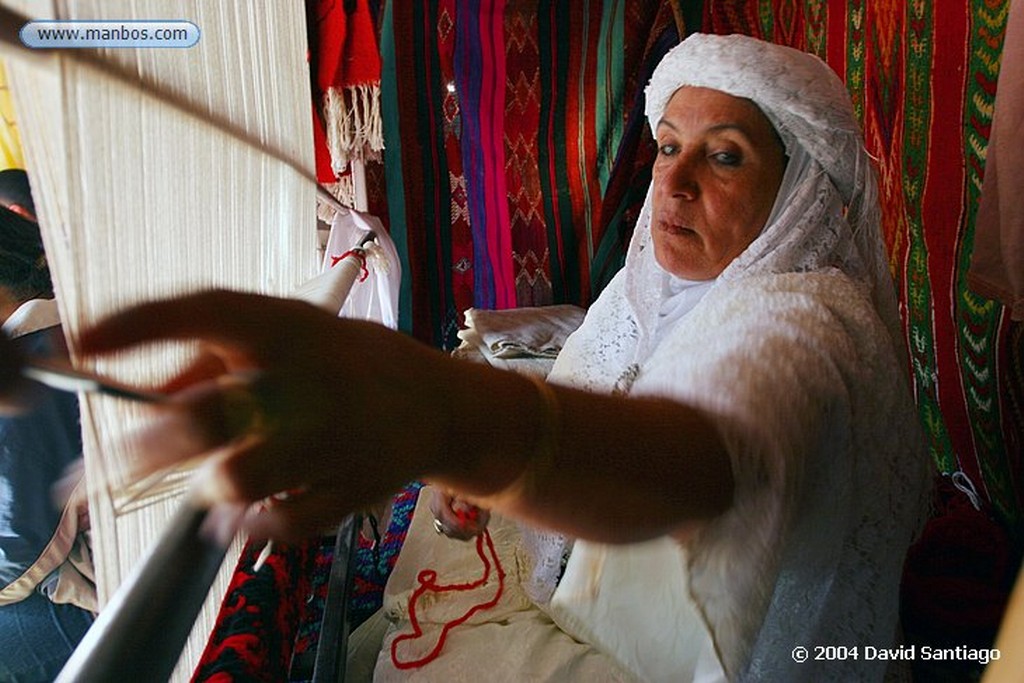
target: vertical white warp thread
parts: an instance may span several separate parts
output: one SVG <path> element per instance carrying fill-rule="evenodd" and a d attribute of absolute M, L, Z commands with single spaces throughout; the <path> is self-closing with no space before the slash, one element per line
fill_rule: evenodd
<path fill-rule="evenodd" d="M 250 0 L 6 0 L 10 7 L 34 18 L 117 20 L 190 20 L 201 29 L 199 44 L 189 49 L 107 49 L 102 55 L 134 72 L 154 89 L 170 92 L 229 122 L 293 162 L 288 165 L 145 93 L 58 54 L 38 65 L 10 63 L 11 81 L 28 166 L 62 316 L 73 353 L 80 329 L 111 311 L 135 302 L 216 286 L 285 296 L 317 272 L 317 250 L 310 100 L 303 3 L 269 3 Z M 91 486 L 90 506 L 100 602 L 102 606 L 147 548 L 158 538 L 179 500 L 162 495 L 149 505 L 121 505 L 112 491 Z M 90 481 L 110 481 L 116 490 L 135 454 L 123 438 L 146 418 L 136 406 L 107 398 L 84 398 L 82 408 L 86 474 Z M 128 382 L 145 384 L 165 378 L 185 364 L 193 349 L 168 345 L 97 364 L 98 369 Z M 238 552 L 237 546 L 227 557 L 173 678 L 187 681 L 204 645 Z"/>

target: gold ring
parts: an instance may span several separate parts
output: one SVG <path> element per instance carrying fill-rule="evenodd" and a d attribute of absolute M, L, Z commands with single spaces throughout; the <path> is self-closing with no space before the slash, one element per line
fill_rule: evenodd
<path fill-rule="evenodd" d="M 251 435 L 258 436 L 266 434 L 272 428 L 272 423 L 260 394 L 255 389 L 252 378 L 232 376 L 229 375 L 218 380 L 220 384 L 226 431 L 230 438 L 234 438 Z"/>

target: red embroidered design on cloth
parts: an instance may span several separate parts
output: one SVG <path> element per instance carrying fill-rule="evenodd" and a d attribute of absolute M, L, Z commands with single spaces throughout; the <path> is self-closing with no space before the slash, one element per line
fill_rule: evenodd
<path fill-rule="evenodd" d="M 484 567 L 483 575 L 476 581 L 458 584 L 443 585 L 437 584 L 437 571 L 429 569 L 422 570 L 417 577 L 419 585 L 414 591 L 409 601 L 409 616 L 412 632 L 398 636 L 391 644 L 391 656 L 393 664 L 399 669 L 408 669 L 421 667 L 438 657 L 450 631 L 480 611 L 494 607 L 498 602 L 503 592 L 505 573 L 501 565 L 489 532 L 486 530 L 476 537 L 476 549 Z M 428 591 L 437 593 L 470 591 L 486 585 L 490 578 L 492 560 L 497 578 L 497 590 L 491 600 L 475 605 L 461 616 L 445 624 L 435 646 L 425 655 L 416 659 L 405 661 L 400 660 L 397 649 L 401 642 L 420 638 L 423 634 L 416 611 L 416 605 L 421 595 Z M 485 546 L 490 556 L 490 561 L 484 551 Z"/>

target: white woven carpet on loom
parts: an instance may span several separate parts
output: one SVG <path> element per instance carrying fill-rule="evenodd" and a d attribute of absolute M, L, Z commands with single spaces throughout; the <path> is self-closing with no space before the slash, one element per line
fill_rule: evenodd
<path fill-rule="evenodd" d="M 285 295 L 317 272 L 315 206 L 309 85 L 303 3 L 228 0 L 5 0 L 5 4 L 33 18 L 128 20 L 186 19 L 201 29 L 200 43 L 190 49 L 119 49 L 100 52 L 151 89 L 169 93 L 188 106 L 221 118 L 290 163 L 285 163 L 149 95 L 58 53 L 35 64 L 8 62 L 18 118 L 60 306 L 72 348 L 82 327 L 105 313 L 133 302 L 215 285 Z M 121 487 L 120 471 L 135 457 L 131 445 L 117 441 L 146 419 L 136 406 L 106 398 L 84 398 L 83 407 L 86 470 L 90 483 L 109 481 L 112 486 L 93 487 L 90 502 L 101 605 L 157 537 L 175 508 L 187 477 L 183 472 L 134 501 Z M 101 364 L 100 369 L 126 381 L 144 383 L 164 378 L 186 362 L 192 348 L 167 346 Z M 187 680 L 206 640 L 238 551 L 230 552 L 175 673 L 175 680 Z"/>

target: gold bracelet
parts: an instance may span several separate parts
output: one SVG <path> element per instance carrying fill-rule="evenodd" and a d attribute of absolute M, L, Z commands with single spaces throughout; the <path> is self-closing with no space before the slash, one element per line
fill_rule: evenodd
<path fill-rule="evenodd" d="M 540 429 L 533 451 L 525 460 L 523 470 L 513 482 L 495 496 L 496 507 L 504 503 L 533 498 L 554 470 L 561 424 L 561 410 L 556 394 L 543 377 L 531 374 L 527 376 L 537 388 L 540 400 L 539 412 L 540 420 Z"/>

